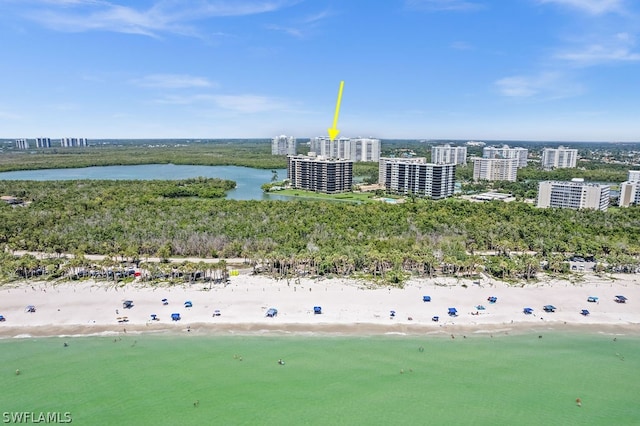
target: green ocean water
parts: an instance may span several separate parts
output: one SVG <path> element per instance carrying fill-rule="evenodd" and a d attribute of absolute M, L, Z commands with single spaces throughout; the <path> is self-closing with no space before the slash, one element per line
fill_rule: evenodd
<path fill-rule="evenodd" d="M 0 340 L 0 413 L 4 423 L 17 413 L 68 412 L 73 425 L 196 425 L 205 424 L 250 425 L 274 424 L 285 425 L 445 425 L 640 425 L 640 336 L 623 336 L 550 333 L 542 335 L 474 335 L 450 337 L 386 336 L 363 337 L 271 336 L 126 335 L 114 337 L 38 338 Z"/>

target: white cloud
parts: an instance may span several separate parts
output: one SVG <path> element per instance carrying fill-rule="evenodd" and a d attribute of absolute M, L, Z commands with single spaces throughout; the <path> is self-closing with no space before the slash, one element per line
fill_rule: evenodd
<path fill-rule="evenodd" d="M 454 41 L 456 42 L 452 42 L 450 45 L 451 48 L 457 50 L 468 50 L 472 49 L 472 47 L 469 43 L 462 41 Z"/>
<path fill-rule="evenodd" d="M 249 114 L 273 111 L 286 111 L 291 108 L 286 101 L 266 96 L 251 94 L 223 95 L 221 94 L 198 94 L 189 96 L 169 95 L 155 100 L 155 103 L 173 105 L 190 105 L 194 104 L 214 106 L 222 110 L 244 114 Z"/>
<path fill-rule="evenodd" d="M 81 32 L 97 30 L 136 34 L 157 37 L 166 32 L 192 36 L 198 32 L 188 24 L 196 21 L 218 17 L 242 16 L 272 12 L 293 4 L 296 0 L 238 0 L 234 1 L 214 0 L 203 0 L 186 2 L 168 1 L 158 1 L 149 8 L 119 5 L 110 1 L 98 0 L 64 0 L 60 1 L 48 0 L 24 1 L 33 8 L 27 13 L 28 17 L 51 29 L 69 32 Z"/>
<path fill-rule="evenodd" d="M 297 28 L 293 27 L 287 27 L 276 25 L 267 25 L 266 28 L 270 30 L 281 32 L 298 38 L 302 38 L 303 34 L 301 30 Z"/>
<path fill-rule="evenodd" d="M 178 74 L 153 74 L 131 81 L 135 84 L 143 87 L 175 89 L 186 88 L 193 88 L 214 87 L 217 85 L 202 77 Z"/>
<path fill-rule="evenodd" d="M 582 65 L 591 65 L 612 62 L 623 62 L 640 61 L 640 53 L 633 51 L 636 43 L 634 37 L 628 33 L 617 33 L 614 37 L 594 43 L 590 43 L 578 49 L 571 51 L 566 51 L 556 54 L 556 58 L 573 62 Z"/>
<path fill-rule="evenodd" d="M 462 0 L 405 0 L 405 7 L 412 9 L 415 9 L 429 11 L 465 11 L 478 9 L 484 7 L 479 3 L 474 1 Z"/>
<path fill-rule="evenodd" d="M 622 12 L 624 9 L 624 0 L 537 0 L 542 4 L 555 4 L 580 10 L 589 14 L 598 15 L 615 12 Z"/>
<path fill-rule="evenodd" d="M 577 84 L 570 81 L 562 74 L 555 72 L 544 72 L 537 75 L 521 75 L 505 77 L 496 81 L 495 85 L 501 94 L 508 97 L 520 98 L 560 99 L 575 96 L 583 92 L 582 88 Z"/>
<path fill-rule="evenodd" d="M 216 104 L 223 109 L 241 113 L 254 113 L 285 109 L 285 105 L 281 101 L 264 96 L 247 94 L 241 95 L 215 95 L 213 98 Z"/>
<path fill-rule="evenodd" d="M 21 116 L 14 113 L 9 112 L 1 110 L 0 111 L 0 120 L 17 120 L 22 118 Z"/>

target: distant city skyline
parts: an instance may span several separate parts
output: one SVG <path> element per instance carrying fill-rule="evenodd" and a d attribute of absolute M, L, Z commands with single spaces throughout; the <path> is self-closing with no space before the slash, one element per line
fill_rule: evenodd
<path fill-rule="evenodd" d="M 146 0 L 131 2 L 107 0 L 0 0 L 0 36 L 3 40 L 0 101 L 0 138 L 16 139 L 78 134 L 91 139 L 171 139 L 270 138 L 281 133 L 298 138 L 324 136 L 332 123 L 339 83 L 345 81 L 338 126 L 341 136 L 395 139 L 517 141 L 587 141 L 640 142 L 640 45 L 640 2 L 633 0 L 353 0 L 340 2 L 320 0 L 200 0 L 189 2 Z"/>

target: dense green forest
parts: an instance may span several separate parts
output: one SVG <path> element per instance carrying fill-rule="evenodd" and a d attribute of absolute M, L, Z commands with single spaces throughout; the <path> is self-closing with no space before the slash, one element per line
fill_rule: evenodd
<path fill-rule="evenodd" d="M 529 279 L 542 270 L 557 274 L 568 271 L 567 257 L 574 255 L 595 257 L 601 270 L 634 272 L 640 265 L 640 208 L 610 208 L 608 212 L 538 209 L 526 203 L 470 203 L 456 198 L 436 202 L 411 198 L 408 203 L 397 205 L 379 203 L 353 204 L 328 201 L 234 201 L 221 198 L 235 183 L 216 179 L 195 178 L 182 181 L 0 181 L 0 194 L 18 197 L 26 202 L 23 206 L 0 203 L 0 245 L 6 249 L 0 260 L 0 275 L 7 280 L 45 272 L 60 276 L 65 261 L 39 260 L 29 255 L 14 259 L 11 250 L 28 250 L 54 254 L 71 253 L 79 255 L 72 266 L 85 265 L 82 254 L 107 254 L 109 266 L 118 258 L 138 262 L 150 257 L 244 258 L 259 271 L 282 277 L 309 275 L 355 275 L 400 283 L 409 275 L 433 276 L 437 274 L 472 276 L 482 271 L 504 279 Z M 24 151 L 4 150 L 0 155 L 0 171 L 27 169 L 81 167 L 103 165 L 168 163 L 206 165 L 233 165 L 274 169 L 287 167 L 285 156 L 271 156 L 269 140 L 184 142 L 176 141 L 113 143 L 82 148 L 58 148 Z M 630 165 L 606 163 L 611 157 L 625 159 L 625 152 L 611 152 L 608 146 L 585 145 L 580 152 L 585 157 L 578 168 L 542 171 L 534 164 L 518 171 L 518 182 L 472 182 L 472 166 L 457 167 L 456 178 L 465 193 L 490 189 L 508 191 L 520 199 L 536 197 L 538 180 L 581 178 L 591 181 L 624 182 Z M 411 154 L 429 157 L 430 145 L 422 142 L 397 141 L 384 144 L 383 155 Z M 378 163 L 355 163 L 354 174 L 367 182 L 377 181 Z M 189 277 L 196 276 L 203 265 L 190 265 Z"/>
<path fill-rule="evenodd" d="M 359 275 L 399 283 L 410 274 L 430 276 L 441 274 L 472 276 L 482 270 L 505 279 L 532 278 L 544 264 L 551 273 L 567 271 L 566 257 L 573 254 L 592 256 L 615 270 L 632 270 L 638 267 L 640 251 L 640 208 L 611 209 L 607 212 L 541 209 L 522 203 L 472 203 L 457 199 L 434 202 L 423 200 L 396 205 L 382 203 L 352 204 L 323 201 L 237 201 L 212 198 L 199 192 L 205 180 L 194 179 L 190 182 L 146 181 L 0 181 L 0 193 L 13 195 L 30 202 L 24 206 L 0 204 L 0 243 L 8 249 L 62 253 L 106 254 L 112 257 L 135 258 L 180 256 L 244 258 L 262 271 L 278 276 L 321 275 Z M 496 256 L 484 256 L 487 251 L 496 252 Z M 181 192 L 180 187 L 193 189 Z M 222 188 L 229 183 L 218 182 Z"/>

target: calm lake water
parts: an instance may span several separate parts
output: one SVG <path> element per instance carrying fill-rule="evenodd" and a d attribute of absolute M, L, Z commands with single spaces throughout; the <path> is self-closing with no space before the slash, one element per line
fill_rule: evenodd
<path fill-rule="evenodd" d="M 219 178 L 235 181 L 237 185 L 235 189 L 228 192 L 226 199 L 245 200 L 287 200 L 291 198 L 279 195 L 264 194 L 261 188 L 262 184 L 271 182 L 273 175 L 271 170 L 234 166 L 208 166 L 161 164 L 149 164 L 147 165 L 115 166 L 106 166 L 79 168 L 14 171 L 0 173 L 0 179 L 9 180 L 36 180 L 40 181 L 61 180 L 80 180 L 84 179 L 95 180 L 176 180 L 200 177 Z M 286 169 L 277 169 L 277 176 L 280 181 L 288 175 Z"/>

